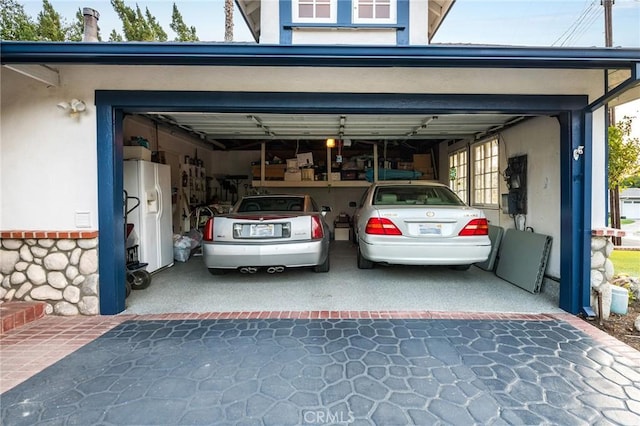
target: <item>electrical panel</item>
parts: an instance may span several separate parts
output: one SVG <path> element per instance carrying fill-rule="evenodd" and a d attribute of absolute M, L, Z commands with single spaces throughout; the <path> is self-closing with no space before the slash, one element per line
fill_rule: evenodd
<path fill-rule="evenodd" d="M 523 155 L 509 158 L 507 168 L 504 173 L 504 177 L 509 191 L 506 197 L 506 210 L 509 215 L 527 214 L 527 156 Z"/>

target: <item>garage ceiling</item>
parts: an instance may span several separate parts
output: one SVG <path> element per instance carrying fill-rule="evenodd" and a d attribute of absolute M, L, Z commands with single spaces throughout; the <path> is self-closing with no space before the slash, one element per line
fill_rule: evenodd
<path fill-rule="evenodd" d="M 418 143 L 433 145 L 446 141 L 475 139 L 496 131 L 520 121 L 525 117 L 520 115 L 486 114 L 410 115 L 322 114 L 273 114 L 186 112 L 150 112 L 145 116 L 161 123 L 182 129 L 213 145 L 215 149 L 253 149 L 261 141 L 280 141 L 323 140 L 327 138 L 348 139 L 355 141 L 399 141 L 414 145 Z"/>

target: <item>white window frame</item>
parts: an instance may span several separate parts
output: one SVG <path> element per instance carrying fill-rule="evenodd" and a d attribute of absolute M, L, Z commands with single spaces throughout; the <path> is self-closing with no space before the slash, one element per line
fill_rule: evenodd
<path fill-rule="evenodd" d="M 362 24 L 393 24 L 397 23 L 397 0 L 352 0 L 352 22 Z M 358 9 L 362 3 L 371 4 L 373 7 L 374 13 L 375 15 L 375 7 L 376 3 L 387 3 L 388 1 L 390 9 L 390 14 L 389 18 L 358 18 Z"/>
<path fill-rule="evenodd" d="M 499 208 L 500 198 L 500 182 L 499 159 L 499 142 L 497 136 L 472 145 L 471 148 L 471 192 L 472 198 L 471 203 L 475 206 L 489 208 Z"/>
<path fill-rule="evenodd" d="M 466 148 L 449 153 L 449 188 L 458 195 L 465 203 L 469 203 L 469 182 L 468 171 L 469 163 L 468 165 L 469 155 L 468 151 Z M 451 173 L 451 169 L 455 169 L 455 178 L 452 178 Z"/>
<path fill-rule="evenodd" d="M 314 14 L 315 12 L 315 5 L 318 0 L 292 0 L 292 21 L 295 23 L 337 23 L 337 0 L 329 0 L 330 10 L 330 14 L 329 18 L 323 18 L 311 17 L 313 18 L 301 17 L 299 15 L 299 6 L 301 2 L 304 4 L 314 4 Z"/>

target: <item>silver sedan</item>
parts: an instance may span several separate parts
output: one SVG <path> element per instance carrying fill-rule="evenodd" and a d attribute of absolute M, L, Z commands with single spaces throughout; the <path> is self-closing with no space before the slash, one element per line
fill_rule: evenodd
<path fill-rule="evenodd" d="M 319 208 L 313 199 L 307 195 L 258 195 L 244 197 L 234 206 L 229 214 L 214 216 L 207 221 L 203 234 L 203 259 L 210 272 L 215 275 L 221 274 L 228 270 L 238 270 L 244 273 L 255 273 L 262 267 L 269 273 L 282 272 L 286 268 L 312 266 L 315 272 L 329 272 L 329 256 L 330 230 L 325 220 L 326 212 L 331 210 L 327 207 Z"/>
<path fill-rule="evenodd" d="M 488 234 L 488 223 L 482 210 L 469 207 L 445 185 L 427 181 L 416 181 L 409 183 L 380 182 L 373 185 L 365 192 L 358 205 L 351 204 L 357 208 L 354 217 L 354 239 L 358 246 L 357 263 L 359 269 L 370 269 L 376 263 L 413 265 L 449 265 L 457 269 L 468 269 L 472 263 L 485 261 L 490 254 L 491 244 Z"/>

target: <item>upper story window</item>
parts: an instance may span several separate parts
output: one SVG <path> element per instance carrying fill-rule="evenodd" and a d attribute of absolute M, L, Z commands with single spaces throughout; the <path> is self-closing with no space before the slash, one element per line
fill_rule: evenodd
<path fill-rule="evenodd" d="M 292 17 L 294 22 L 311 23 L 333 23 L 337 22 L 337 0 L 293 0 L 292 4 L 293 10 Z"/>
<path fill-rule="evenodd" d="M 380 23 L 396 23 L 396 0 L 353 0 L 353 23 L 371 23 L 375 24 Z"/>

